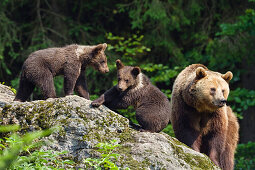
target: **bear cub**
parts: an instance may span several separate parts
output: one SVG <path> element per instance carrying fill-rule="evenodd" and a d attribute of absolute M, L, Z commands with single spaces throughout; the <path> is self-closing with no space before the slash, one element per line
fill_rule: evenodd
<path fill-rule="evenodd" d="M 177 139 L 199 152 L 204 153 L 209 156 L 212 161 L 223 170 L 232 170 L 234 166 L 234 154 L 237 144 L 239 136 L 238 134 L 239 128 L 236 116 L 233 113 L 230 107 L 226 105 L 226 103 L 229 93 L 229 82 L 233 76 L 230 71 L 224 74 L 211 71 L 202 64 L 194 64 L 185 68 L 177 77 L 174 83 L 173 88 L 171 102 L 171 121 Z"/>
<path fill-rule="evenodd" d="M 54 85 L 53 77 L 60 75 L 64 75 L 64 91 L 65 95 L 69 95 L 73 94 L 74 89 L 78 94 L 80 96 L 89 99 L 89 94 L 87 88 L 85 74 L 85 70 L 87 66 L 91 66 L 100 72 L 105 73 L 109 71 L 107 63 L 107 59 L 104 52 L 108 44 L 104 43 L 105 44 L 101 44 L 93 46 L 84 46 L 75 44 L 66 46 L 61 48 L 50 48 L 37 51 L 31 53 L 24 63 L 22 69 L 19 88 L 16 96 L 14 100 L 24 102 L 31 94 L 36 86 L 40 88 L 43 95 L 45 99 L 50 98 L 55 98 L 56 96 Z"/>
<path fill-rule="evenodd" d="M 116 109 L 124 109 L 129 106 L 133 106 L 136 110 L 136 118 L 141 127 L 139 131 L 159 132 L 165 128 L 168 124 L 170 120 L 170 105 L 169 101 L 165 95 L 158 88 L 151 84 L 149 78 L 142 73 L 139 67 L 124 66 L 120 60 L 117 60 L 116 63 L 117 68 L 117 72 L 118 84 L 108 90 L 97 99 L 92 102 L 92 106 L 97 107 L 103 104 L 113 110 Z"/>

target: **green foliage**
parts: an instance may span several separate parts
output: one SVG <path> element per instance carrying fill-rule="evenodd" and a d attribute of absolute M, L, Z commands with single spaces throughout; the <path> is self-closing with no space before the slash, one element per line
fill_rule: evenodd
<path fill-rule="evenodd" d="M 64 80 L 63 76 L 58 76 L 54 78 L 54 83 L 55 89 L 57 96 L 64 96 L 63 88 L 64 86 Z"/>
<path fill-rule="evenodd" d="M 142 39 L 143 41 L 144 36 L 142 35 L 133 34 L 133 35 L 128 38 L 127 38 L 120 36 L 116 36 L 109 32 L 106 36 L 107 39 L 110 40 L 107 50 L 111 51 L 111 50 L 115 52 L 116 53 L 121 55 L 121 58 L 126 65 L 132 65 L 137 64 L 134 62 L 138 60 L 136 59 L 142 56 L 145 55 L 145 52 L 149 52 L 150 50 L 151 49 L 141 44 Z"/>
<path fill-rule="evenodd" d="M 255 143 L 253 142 L 249 142 L 246 144 L 239 144 L 237 148 L 237 150 L 235 156 L 235 169 L 244 170 L 250 170 L 255 169 Z"/>
<path fill-rule="evenodd" d="M 47 130 L 28 133 L 21 137 L 17 133 L 13 133 L 10 137 L 0 138 L 0 158 L 1 156 L 0 165 L 0 169 L 58 169 L 64 169 L 66 164 L 73 164 L 73 162 L 67 159 L 63 160 L 64 159 L 59 159 L 59 156 L 67 153 L 66 151 L 60 152 L 48 150 L 49 151 L 35 150 L 42 146 L 42 142 L 34 142 L 38 139 L 49 135 L 53 132 L 57 130 L 57 128 L 54 128 Z M 9 125 L 7 126 L 0 126 L 0 133 L 13 132 L 19 130 L 19 125 Z M 33 152 L 30 151 L 33 150 Z"/>
<path fill-rule="evenodd" d="M 163 133 L 164 132 L 173 137 L 175 137 L 175 134 L 173 128 L 171 124 L 167 124 L 169 125 L 167 127 L 163 129 Z"/>
<path fill-rule="evenodd" d="M 231 106 L 234 112 L 237 113 L 238 118 L 242 119 L 243 117 L 243 112 L 249 108 L 247 107 L 250 107 L 255 106 L 255 99 L 254 101 L 255 95 L 255 91 L 253 90 L 249 90 L 242 88 L 237 88 L 234 90 L 230 91 L 230 94 L 228 100 L 229 101 L 231 102 Z"/>
<path fill-rule="evenodd" d="M 137 63 L 146 53 L 150 51 L 150 48 L 147 47 L 143 45 L 141 41 L 142 41 L 144 36 L 142 35 L 134 34 L 129 37 L 125 37 L 113 35 L 110 31 L 109 33 L 106 34 L 106 38 L 109 40 L 107 50 L 110 51 L 111 51 L 119 57 L 115 57 L 115 58 L 114 62 L 117 58 L 120 58 L 125 65 L 137 65 Z M 108 62 L 109 69 L 112 70 L 116 71 L 116 67 L 115 62 L 110 63 Z M 114 85 L 117 83 L 116 78 L 114 79 L 112 79 Z"/>
<path fill-rule="evenodd" d="M 19 130 L 20 126 L 19 128 L 19 125 L 6 125 L 4 126 L 0 126 L 0 133 L 12 132 L 15 131 Z M 1 140 L 2 142 L 2 139 Z"/>
<path fill-rule="evenodd" d="M 168 81 L 176 77 L 181 70 L 183 68 L 181 68 L 177 66 L 172 69 L 169 68 L 169 66 L 161 64 L 157 64 L 149 63 L 147 64 L 145 64 L 141 65 L 141 68 L 146 71 L 146 72 L 148 75 L 152 75 L 150 79 L 151 80 L 153 84 L 155 84 L 159 82 L 163 82 L 168 86 L 170 85 L 171 81 Z"/>
<path fill-rule="evenodd" d="M 217 38 L 210 40 L 206 48 L 207 54 L 207 58 L 209 62 L 209 66 L 221 70 L 226 70 L 228 69 L 234 71 L 234 81 L 240 81 L 240 74 L 244 74 L 249 65 L 254 64 L 254 56 L 255 52 L 253 48 L 254 46 L 254 38 L 253 40 L 255 34 L 254 30 L 255 26 L 255 12 L 252 8 L 255 4 L 251 3 L 248 9 L 245 10 L 245 14 L 238 16 L 235 22 L 229 23 L 220 23 L 220 29 L 215 34 Z M 218 64 L 218 61 L 221 61 L 221 64 Z M 243 66 L 240 67 L 241 63 Z M 253 0 L 249 1 L 254 2 Z"/>
<path fill-rule="evenodd" d="M 86 158 L 84 161 L 85 164 L 87 165 L 86 168 L 93 167 L 97 170 L 105 169 L 109 169 L 114 170 L 123 169 L 119 167 L 112 161 L 118 159 L 120 155 L 115 153 L 114 152 L 115 149 L 121 145 L 117 144 L 114 144 L 118 141 L 117 140 L 113 140 L 109 142 L 111 143 L 99 143 L 95 146 L 99 149 L 96 150 L 101 153 L 101 158 Z M 127 170 L 130 168 L 124 168 Z"/>
<path fill-rule="evenodd" d="M 49 129 L 51 130 L 39 131 L 35 132 L 26 134 L 22 137 L 21 137 L 16 134 L 15 133 L 5 140 L 1 139 L 1 145 L 4 149 L 0 151 L 1 158 L 0 163 L 0 169 L 5 169 L 9 167 L 13 164 L 14 164 L 17 159 L 19 154 L 24 150 L 22 149 L 26 147 L 29 145 L 33 142 L 33 140 L 41 137 L 46 136 L 53 132 L 53 129 Z M 2 133 L 5 132 L 6 132 L 6 127 L 1 127 Z M 19 129 L 17 127 L 17 126 L 15 126 L 10 129 L 15 130 Z M 7 146 L 4 145 L 6 144 Z"/>
<path fill-rule="evenodd" d="M 60 152 L 56 151 L 50 150 L 45 151 L 41 149 L 40 150 L 36 150 L 28 155 L 29 156 L 19 156 L 17 159 L 16 163 L 13 165 L 12 165 L 10 169 L 52 169 L 54 170 L 59 169 L 57 170 L 64 169 L 62 170 L 67 169 L 66 166 L 67 165 L 73 165 L 74 163 L 73 161 L 66 159 L 61 158 L 60 156 L 65 154 L 69 152 L 65 151 Z"/>
<path fill-rule="evenodd" d="M 18 53 L 15 50 L 13 44 L 15 43 L 19 43 L 18 35 L 17 35 L 19 30 L 17 29 L 16 24 L 15 22 L 8 18 L 5 12 L 2 8 L 6 6 L 7 1 L 0 3 L 0 6 L 2 5 L 4 6 L 0 7 L 0 28 L 0 38 L 1 36 L 0 43 L 0 76 L 2 77 L 4 74 L 11 75 L 12 73 L 11 69 L 7 66 L 9 65 L 8 61 L 6 61 L 6 56 L 5 58 L 4 53 L 6 48 L 9 48 L 8 57 L 9 55 L 12 59 L 12 61 L 16 59 L 18 57 Z"/>
<path fill-rule="evenodd" d="M 251 35 L 254 36 L 255 36 L 255 29 L 254 31 L 255 23 L 255 10 L 253 9 L 248 9 L 245 11 L 245 15 L 240 16 L 236 22 L 232 24 L 227 23 L 225 24 L 221 24 L 220 26 L 222 31 L 216 34 L 217 35 L 236 35 L 238 33 L 246 32 Z"/>

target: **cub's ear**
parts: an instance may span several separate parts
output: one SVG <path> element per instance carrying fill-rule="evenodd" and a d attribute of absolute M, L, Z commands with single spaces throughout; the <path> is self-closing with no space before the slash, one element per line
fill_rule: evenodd
<path fill-rule="evenodd" d="M 221 77 L 228 83 L 229 83 L 229 82 L 233 77 L 233 76 L 232 72 L 228 71 L 228 72 L 222 75 Z"/>
<path fill-rule="evenodd" d="M 97 54 L 101 52 L 103 49 L 104 51 L 105 45 L 103 44 L 99 44 L 93 48 L 92 51 L 93 54 Z"/>
<path fill-rule="evenodd" d="M 122 60 L 117 59 L 119 60 L 116 60 L 116 65 L 118 70 L 124 67 L 124 66 L 121 61 Z"/>
<path fill-rule="evenodd" d="M 103 49 L 104 51 L 107 47 L 107 44 L 105 43 L 103 43 Z"/>
<path fill-rule="evenodd" d="M 135 78 L 141 71 L 141 69 L 140 68 L 136 66 L 136 67 L 133 68 L 131 72 L 133 76 L 134 74 Z"/>
<path fill-rule="evenodd" d="M 196 70 L 196 78 L 200 79 L 206 76 L 207 74 L 206 75 L 206 70 L 202 67 L 198 67 Z"/>

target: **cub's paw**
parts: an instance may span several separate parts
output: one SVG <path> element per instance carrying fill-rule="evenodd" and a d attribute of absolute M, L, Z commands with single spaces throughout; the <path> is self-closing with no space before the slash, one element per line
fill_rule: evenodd
<path fill-rule="evenodd" d="M 98 107 L 102 104 L 96 101 L 94 101 L 91 103 L 92 107 Z"/>

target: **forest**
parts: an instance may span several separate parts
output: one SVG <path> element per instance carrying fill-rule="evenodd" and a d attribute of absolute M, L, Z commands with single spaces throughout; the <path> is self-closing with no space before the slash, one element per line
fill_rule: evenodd
<path fill-rule="evenodd" d="M 173 83 L 179 72 L 189 65 L 195 63 L 202 63 L 211 70 L 223 73 L 231 71 L 234 76 L 230 83 L 230 93 L 227 104 L 231 106 L 238 119 L 240 126 L 240 136 L 238 148 L 235 157 L 235 169 L 255 169 L 255 163 L 255 47 L 255 0 L 224 0 L 220 1 L 210 0 L 206 1 L 198 0 L 108 0 L 95 0 L 91 1 L 83 0 L 70 1 L 66 0 L 0 0 L 0 82 L 17 90 L 19 86 L 19 81 L 22 65 L 29 54 L 37 50 L 52 47 L 60 47 L 71 44 L 94 45 L 101 43 L 107 43 L 108 47 L 106 53 L 110 72 L 105 74 L 100 73 L 92 68 L 87 68 L 86 75 L 91 101 L 117 83 L 115 60 L 120 59 L 126 65 L 139 66 L 155 85 L 171 99 L 171 94 Z M 59 76 L 54 79 L 57 96 L 64 96 L 63 87 L 63 77 Z M 136 123 L 134 109 L 119 110 L 121 114 Z M 40 89 L 36 89 L 29 100 L 36 100 L 42 98 Z M 171 124 L 163 131 L 174 137 Z"/>

